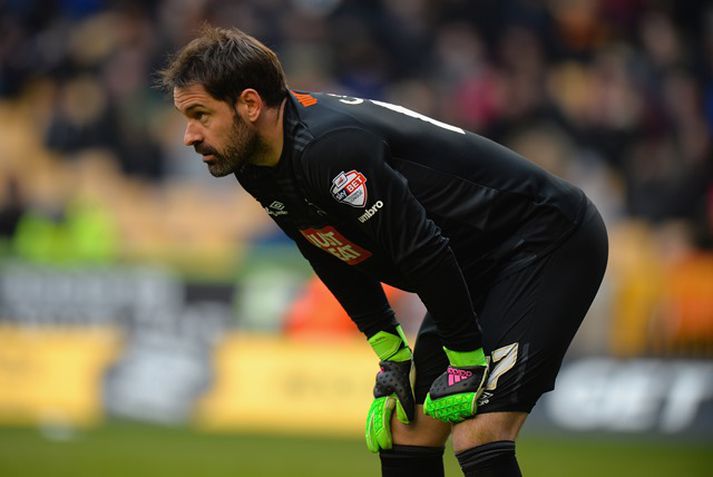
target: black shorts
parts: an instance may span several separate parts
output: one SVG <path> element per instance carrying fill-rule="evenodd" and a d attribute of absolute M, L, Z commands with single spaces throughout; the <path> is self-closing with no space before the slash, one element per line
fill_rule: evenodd
<path fill-rule="evenodd" d="M 608 240 L 605 226 L 596 208 L 589 202 L 581 223 L 561 245 L 521 270 L 493 277 L 491 284 L 472 299 L 482 328 L 484 351 L 491 356 L 491 372 L 484 392 L 479 401 L 479 413 L 502 411 L 516 411 L 529 412 L 542 394 L 552 390 L 564 356 L 595 296 L 602 280 L 608 257 Z M 422 404 L 433 380 L 447 369 L 448 363 L 439 338 L 434 320 L 427 314 L 421 326 L 414 348 L 414 359 L 416 371 L 415 392 L 416 403 Z"/>

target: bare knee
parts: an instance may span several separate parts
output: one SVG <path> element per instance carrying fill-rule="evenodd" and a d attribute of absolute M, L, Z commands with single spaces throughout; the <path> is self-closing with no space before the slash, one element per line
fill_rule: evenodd
<path fill-rule="evenodd" d="M 526 419 L 528 414 L 523 412 L 496 412 L 477 415 L 473 418 L 453 426 L 453 447 L 455 452 L 460 452 L 464 450 L 491 442 L 500 441 L 514 441 Z"/>
<path fill-rule="evenodd" d="M 428 416 L 423 413 L 423 406 L 419 405 L 416 408 L 415 419 L 411 424 L 405 425 L 398 421 L 395 416 L 392 419 L 392 435 L 394 443 L 400 445 L 406 445 L 432 447 L 439 447 L 444 446 L 451 431 L 451 425 L 436 420 Z"/>

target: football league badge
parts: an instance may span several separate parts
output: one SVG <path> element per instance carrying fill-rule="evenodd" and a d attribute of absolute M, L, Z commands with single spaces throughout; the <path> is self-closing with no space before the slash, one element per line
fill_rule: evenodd
<path fill-rule="evenodd" d="M 366 207 L 367 191 L 365 184 L 367 179 L 361 172 L 354 170 L 347 172 L 340 172 L 332 181 L 331 193 L 337 201 L 359 208 Z"/>

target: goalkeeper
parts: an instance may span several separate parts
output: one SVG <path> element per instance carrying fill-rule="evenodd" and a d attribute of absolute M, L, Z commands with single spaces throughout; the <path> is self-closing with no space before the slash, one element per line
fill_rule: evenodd
<path fill-rule="evenodd" d="M 173 93 L 174 105 L 186 117 L 185 145 L 195 148 L 213 176 L 233 175 L 292 240 L 369 341 L 380 363 L 366 425 L 367 448 L 380 454 L 383 477 L 443 477 L 442 451 L 449 434 L 465 476 L 519 476 L 514 442 L 528 414 L 542 394 L 552 389 L 561 361 L 600 284 L 607 262 L 607 236 L 600 215 L 582 191 L 490 140 L 394 104 L 351 97 L 288 90 L 281 65 L 274 53 L 254 38 L 238 30 L 206 27 L 198 37 L 180 50 L 161 73 L 162 86 Z M 412 350 L 381 288 L 382 282 L 417 293 L 428 310 Z"/>

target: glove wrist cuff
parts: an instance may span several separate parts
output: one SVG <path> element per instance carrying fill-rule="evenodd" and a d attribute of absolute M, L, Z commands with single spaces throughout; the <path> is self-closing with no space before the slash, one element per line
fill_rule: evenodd
<path fill-rule="evenodd" d="M 378 332 L 368 339 L 368 342 L 382 361 L 397 361 L 397 362 L 410 360 L 412 356 L 407 340 L 400 325 L 396 327 L 397 334 L 390 333 L 385 331 Z"/>
<path fill-rule="evenodd" d="M 487 366 L 487 360 L 482 347 L 472 351 L 455 351 L 444 347 L 444 350 L 449 360 L 451 366 L 459 368 L 477 366 Z"/>

